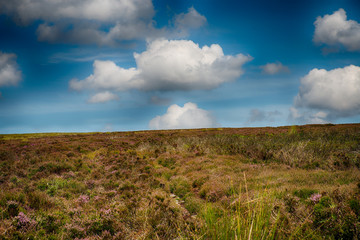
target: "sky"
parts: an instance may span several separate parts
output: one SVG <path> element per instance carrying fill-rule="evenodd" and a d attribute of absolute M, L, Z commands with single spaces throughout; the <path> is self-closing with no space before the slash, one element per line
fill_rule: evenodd
<path fill-rule="evenodd" d="M 291 0 L 257 0 L 251 1 L 213 0 L 0 0 L 0 133 L 132 131 L 137 130 L 222 127 L 253 127 L 332 123 L 360 123 L 360 2 L 356 0 Z"/>

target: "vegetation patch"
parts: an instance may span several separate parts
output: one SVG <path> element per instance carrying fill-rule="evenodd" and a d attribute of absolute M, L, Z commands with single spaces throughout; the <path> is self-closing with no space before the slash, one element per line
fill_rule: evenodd
<path fill-rule="evenodd" d="M 304 239 L 360 239 L 360 124 L 342 125 L 315 125 L 269 128 L 251 128 L 235 129 L 229 128 L 103 133 L 72 133 L 0 135 L 0 239 Z"/>

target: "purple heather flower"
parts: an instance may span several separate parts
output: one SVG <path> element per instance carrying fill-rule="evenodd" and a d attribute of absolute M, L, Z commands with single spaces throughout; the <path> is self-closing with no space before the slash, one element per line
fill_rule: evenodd
<path fill-rule="evenodd" d="M 21 229 L 25 229 L 24 230 L 34 227 L 33 226 L 37 223 L 29 217 L 27 216 L 22 212 L 20 212 L 16 218 L 17 220 L 17 227 Z"/>
<path fill-rule="evenodd" d="M 90 198 L 89 200 L 89 196 L 85 195 L 80 195 L 82 196 L 78 196 L 80 197 L 76 200 L 80 203 L 85 203 L 89 202 Z"/>
<path fill-rule="evenodd" d="M 102 212 L 106 215 L 112 214 L 111 213 L 111 209 L 101 209 L 101 213 Z"/>
<path fill-rule="evenodd" d="M 320 198 L 321 200 L 322 195 L 318 193 L 315 193 L 311 195 L 309 199 L 313 202 L 315 203 L 319 202 Z"/>

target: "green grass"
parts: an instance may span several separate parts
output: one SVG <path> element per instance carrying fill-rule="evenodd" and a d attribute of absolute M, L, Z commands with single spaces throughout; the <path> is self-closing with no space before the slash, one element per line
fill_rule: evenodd
<path fill-rule="evenodd" d="M 245 185 L 245 193 L 239 192 L 236 196 L 235 200 L 230 204 L 230 208 L 221 210 L 210 203 L 206 203 L 202 212 L 202 217 L 205 221 L 205 225 L 202 229 L 203 233 L 202 238 L 207 239 L 275 239 L 279 233 L 281 227 L 280 212 L 272 209 L 272 205 L 274 204 L 274 197 L 266 190 L 259 195 L 257 195 L 252 198 L 249 197 L 245 174 L 244 173 Z"/>

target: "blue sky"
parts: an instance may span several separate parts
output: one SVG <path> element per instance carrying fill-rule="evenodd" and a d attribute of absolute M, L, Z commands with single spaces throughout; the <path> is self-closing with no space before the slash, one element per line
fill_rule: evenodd
<path fill-rule="evenodd" d="M 328 0 L 277 1 L 183 0 L 79 0 L 61 1 L 41 0 L 0 0 L 0 133 L 117 131 L 155 129 L 213 127 L 239 127 L 274 126 L 316 123 L 348 123 L 360 121 L 360 2 L 353 0 L 334 1 Z"/>

